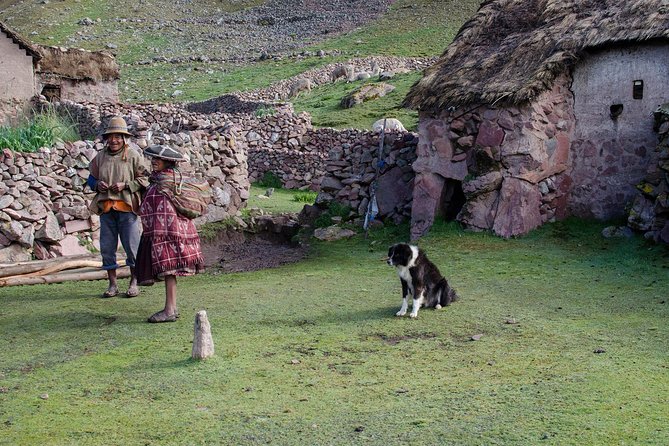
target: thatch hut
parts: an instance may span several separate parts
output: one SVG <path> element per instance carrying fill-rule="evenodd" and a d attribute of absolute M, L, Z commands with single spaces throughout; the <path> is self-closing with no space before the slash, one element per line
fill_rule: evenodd
<path fill-rule="evenodd" d="M 117 83 L 120 76 L 119 67 L 113 55 L 105 51 L 91 51 L 80 49 L 39 46 L 38 50 L 41 55 L 40 67 L 38 75 L 41 86 L 40 93 L 52 100 L 67 100 L 75 102 L 90 102 L 95 103 L 118 102 L 118 88 Z"/>
<path fill-rule="evenodd" d="M 412 237 L 418 237 L 427 231 L 438 214 L 451 215 L 472 230 L 488 230 L 505 237 L 523 234 L 545 222 L 573 215 L 586 218 L 609 219 L 622 216 L 636 194 L 635 186 L 649 169 L 656 169 L 657 134 L 653 131 L 653 111 L 669 99 L 669 72 L 665 63 L 669 58 L 669 7 L 664 0 L 492 0 L 484 2 L 474 17 L 466 23 L 438 61 L 426 70 L 423 78 L 413 86 L 403 105 L 419 110 L 420 118 L 412 217 Z"/>
<path fill-rule="evenodd" d="M 87 50 L 37 45 L 26 40 L 4 23 L 0 21 L 0 116 L 9 105 L 28 103 L 29 99 L 40 93 L 52 100 L 69 100 L 75 102 L 87 102 L 98 103 L 118 101 L 118 90 L 117 83 L 120 76 L 119 67 L 113 55 L 105 51 L 92 52 Z"/>

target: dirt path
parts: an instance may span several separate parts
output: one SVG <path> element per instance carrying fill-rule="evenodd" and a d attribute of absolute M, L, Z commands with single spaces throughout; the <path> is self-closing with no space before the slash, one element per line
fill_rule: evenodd
<path fill-rule="evenodd" d="M 206 267 L 208 272 L 244 272 L 277 267 L 285 264 L 298 262 L 307 255 L 308 247 L 287 242 L 282 240 L 277 240 L 265 235 L 244 234 L 240 232 L 227 231 L 219 234 L 216 239 L 201 242 Z"/>

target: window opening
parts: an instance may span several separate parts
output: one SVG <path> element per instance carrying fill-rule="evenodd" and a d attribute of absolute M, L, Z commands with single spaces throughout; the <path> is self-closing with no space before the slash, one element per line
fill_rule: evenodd
<path fill-rule="evenodd" d="M 633 99 L 643 99 L 643 93 L 644 85 L 643 80 L 636 80 L 634 81 L 633 82 Z"/>
<path fill-rule="evenodd" d="M 622 114 L 623 110 L 623 104 L 614 104 L 610 106 L 610 118 L 615 119 Z"/>

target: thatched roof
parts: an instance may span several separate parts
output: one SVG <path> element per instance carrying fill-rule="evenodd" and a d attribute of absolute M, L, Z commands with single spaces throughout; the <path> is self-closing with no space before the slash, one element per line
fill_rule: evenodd
<path fill-rule="evenodd" d="M 42 57 L 40 64 L 40 73 L 53 74 L 70 79 L 81 80 L 107 81 L 116 80 L 120 77 L 119 67 L 113 55 L 105 51 L 92 52 L 88 50 L 56 47 L 39 46 L 38 49 Z"/>
<path fill-rule="evenodd" d="M 486 0 L 472 19 L 465 23 L 452 43 L 435 64 L 426 70 L 423 78 L 412 87 L 404 102 L 405 107 L 427 111 L 436 111 L 444 108 L 480 104 L 517 104 L 529 101 L 551 87 L 556 77 L 574 65 L 587 49 L 607 46 L 618 43 L 635 42 L 669 38 L 669 6 L 665 0 Z"/>
<path fill-rule="evenodd" d="M 41 56 L 34 46 L 28 41 L 11 29 L 4 23 L 0 20 L 0 32 L 5 34 L 16 44 L 30 55 L 35 63 L 41 58 Z"/>

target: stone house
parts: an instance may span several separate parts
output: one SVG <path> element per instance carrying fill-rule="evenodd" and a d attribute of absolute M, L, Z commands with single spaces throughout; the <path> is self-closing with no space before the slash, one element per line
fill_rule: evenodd
<path fill-rule="evenodd" d="M 419 111 L 419 132 L 412 214 L 412 237 L 417 238 L 428 230 L 437 216 L 453 217 L 471 230 L 490 230 L 504 238 L 525 233 L 546 222 L 571 216 L 606 220 L 624 216 L 636 194 L 636 186 L 657 162 L 657 135 L 653 128 L 653 111 L 668 100 L 669 10 L 662 0 L 492 0 L 483 3 L 474 17 L 465 23 L 450 46 L 413 87 L 403 104 Z"/>
<path fill-rule="evenodd" d="M 26 107 L 32 97 L 41 93 L 51 100 L 69 100 L 75 102 L 87 102 L 98 103 L 118 101 L 118 90 L 119 68 L 113 55 L 105 51 L 93 52 L 81 49 L 71 49 L 36 45 L 27 41 L 0 21 L 0 122 L 20 114 L 20 110 Z"/>

